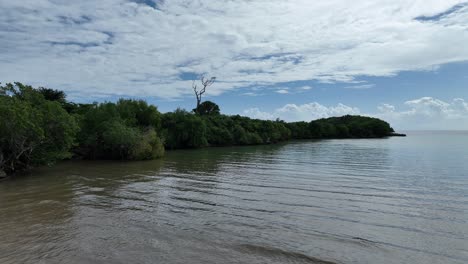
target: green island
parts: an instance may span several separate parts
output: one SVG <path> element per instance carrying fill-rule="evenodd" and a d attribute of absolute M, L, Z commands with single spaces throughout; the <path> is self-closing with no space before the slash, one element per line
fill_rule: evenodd
<path fill-rule="evenodd" d="M 40 87 L 36 88 L 19 83 L 0 85 L 0 177 L 42 165 L 51 165 L 58 161 L 66 159 L 88 159 L 147 160 L 163 157 L 165 150 L 222 146 L 271 144 L 294 139 L 380 138 L 391 136 L 405 136 L 396 133 L 388 123 L 376 118 L 357 116 L 334 117 L 307 122 L 296 122 L 288 123 L 278 119 L 274 121 L 253 119 L 237 115 L 221 115 L 219 106 L 210 101 L 201 102 L 201 94 L 197 94 L 197 107 L 191 111 L 180 109 L 167 113 L 160 113 L 156 107 L 142 100 L 120 99 L 116 103 L 110 102 L 87 104 L 79 104 L 68 101 L 63 91 Z"/>

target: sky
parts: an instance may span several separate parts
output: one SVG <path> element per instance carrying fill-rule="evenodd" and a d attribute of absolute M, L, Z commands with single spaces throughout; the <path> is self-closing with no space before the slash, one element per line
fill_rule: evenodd
<path fill-rule="evenodd" d="M 191 83 L 201 75 L 217 77 L 215 83 L 207 89 L 204 99 L 219 103 L 222 113 L 246 115 L 255 118 L 298 121 L 350 114 L 366 115 L 382 118 L 399 130 L 424 129 L 468 129 L 468 0 L 334 0 L 322 1 L 300 0 L 70 0 L 0 0 L 0 82 L 4 83 L 17 81 L 32 85 L 64 90 L 70 100 L 78 102 L 114 101 L 120 98 L 144 99 L 155 105 L 163 112 L 171 111 L 179 107 L 191 110 L 196 102 Z"/>

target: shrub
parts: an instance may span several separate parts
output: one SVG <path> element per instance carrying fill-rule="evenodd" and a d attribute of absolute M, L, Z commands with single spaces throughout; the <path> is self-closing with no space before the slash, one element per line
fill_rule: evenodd
<path fill-rule="evenodd" d="M 70 149 L 74 145 L 74 141 L 78 128 L 75 118 L 64 110 L 58 102 L 46 100 L 42 94 L 30 86 L 23 85 L 19 83 L 5 85 L 0 87 L 0 109 L 0 169 L 9 174 L 13 173 L 19 170 L 24 170 L 36 165 L 49 165 L 59 160 L 71 157 Z"/>

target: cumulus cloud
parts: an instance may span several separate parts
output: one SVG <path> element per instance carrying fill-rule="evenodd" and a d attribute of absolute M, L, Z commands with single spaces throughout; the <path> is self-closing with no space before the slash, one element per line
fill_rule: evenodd
<path fill-rule="evenodd" d="M 395 107 L 393 105 L 387 104 L 384 103 L 379 106 L 378 105 L 378 110 L 381 112 L 387 113 L 391 113 L 395 111 Z"/>
<path fill-rule="evenodd" d="M 468 129 L 468 104 L 464 99 L 460 98 L 453 99 L 451 102 L 447 102 L 431 97 L 423 97 L 418 99 L 407 101 L 403 104 L 408 108 L 405 110 L 395 111 L 396 107 L 388 104 L 384 104 L 378 107 L 379 113 L 373 115 L 389 121 L 391 123 L 396 127 L 404 129 Z"/>
<path fill-rule="evenodd" d="M 393 105 L 387 104 L 382 104 L 378 106 L 376 112 L 362 113 L 359 108 L 340 104 L 333 106 L 325 106 L 315 102 L 307 104 L 298 105 L 294 104 L 287 104 L 270 112 L 262 111 L 258 108 L 254 108 L 245 110 L 244 114 L 253 118 L 272 120 L 278 118 L 288 121 L 309 121 L 317 119 L 350 114 L 353 115 L 361 115 L 377 117 L 386 120 L 396 129 L 436 129 L 440 130 L 449 129 L 468 129 L 468 102 L 461 98 L 454 99 L 450 102 L 446 102 L 432 97 L 424 97 L 407 101 L 403 104 L 405 109 L 399 109 Z"/>
<path fill-rule="evenodd" d="M 284 94 L 288 94 L 289 93 L 288 89 L 280 89 L 275 91 L 277 92 L 275 93 Z"/>
<path fill-rule="evenodd" d="M 281 108 L 275 109 L 272 113 L 264 112 L 257 108 L 248 109 L 244 111 L 244 114 L 253 118 L 272 120 L 278 118 L 289 121 L 307 121 L 334 116 L 341 116 L 349 114 L 360 114 L 360 109 L 348 106 L 343 104 L 339 104 L 335 106 L 328 107 L 315 102 L 312 103 L 304 104 L 300 105 L 292 104 L 287 104 Z"/>
<path fill-rule="evenodd" d="M 172 98 L 191 94 L 191 81 L 185 77 L 206 72 L 217 76 L 219 81 L 207 92 L 214 96 L 235 89 L 254 86 L 269 86 L 292 81 L 315 80 L 326 82 L 351 81 L 357 76 L 389 76 L 406 70 L 426 70 L 445 63 L 468 60 L 468 49 L 459 43 L 468 43 L 468 7 L 466 0 L 393 0 L 356 0 L 351 2 L 347 0 L 315 1 L 305 0 L 249 0 L 227 1 L 199 0 L 195 1 L 179 0 L 164 1 L 142 0 L 87 0 L 77 1 L 55 0 L 30 0 L 14 1 L 0 0 L 0 82 L 19 81 L 61 89 L 90 97 L 112 95 L 153 96 Z"/>

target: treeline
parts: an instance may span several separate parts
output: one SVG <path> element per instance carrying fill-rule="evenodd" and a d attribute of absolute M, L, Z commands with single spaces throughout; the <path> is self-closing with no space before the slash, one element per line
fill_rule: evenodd
<path fill-rule="evenodd" d="M 355 116 L 348 115 L 340 117 L 335 117 L 320 119 L 309 122 L 300 122 L 288 123 L 287 126 L 292 133 L 292 138 L 297 139 L 320 139 L 341 138 L 339 139 L 348 138 L 379 138 L 393 135 L 394 131 L 392 127 L 386 122 L 376 118 L 361 116 Z"/>
<path fill-rule="evenodd" d="M 252 119 L 238 115 L 230 116 L 221 114 L 218 105 L 209 101 L 204 102 L 191 112 L 180 109 L 164 114 L 160 113 L 155 106 L 149 105 L 144 101 L 121 99 L 115 103 L 77 104 L 67 101 L 64 92 L 46 88 L 36 88 L 18 83 L 0 86 L 0 170 L 8 174 L 39 165 L 49 165 L 57 161 L 70 158 L 136 160 L 154 159 L 163 156 L 166 149 L 196 148 L 210 146 L 250 145 L 275 143 L 292 139 L 349 138 L 380 137 L 390 136 L 393 131 L 389 124 L 379 119 L 359 116 L 348 116 L 324 119 L 308 122 L 287 123 L 280 120 L 272 121 Z"/>
<path fill-rule="evenodd" d="M 275 143 L 290 139 L 291 133 L 284 122 L 279 122 L 251 119 L 246 117 L 215 114 L 204 115 L 191 113 L 184 110 L 179 109 L 173 112 L 163 114 L 162 119 L 162 136 L 165 143 L 165 147 L 169 149 L 194 148 L 209 146 L 251 145 Z"/>

